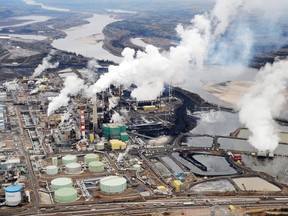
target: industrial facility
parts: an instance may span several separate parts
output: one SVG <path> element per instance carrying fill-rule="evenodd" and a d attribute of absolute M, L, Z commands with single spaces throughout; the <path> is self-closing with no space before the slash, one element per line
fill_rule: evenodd
<path fill-rule="evenodd" d="M 203 196 L 215 195 L 220 196 L 254 194 L 260 197 L 266 194 L 273 196 L 285 196 L 287 189 L 285 183 L 273 180 L 268 176 L 253 171 L 245 166 L 244 161 L 254 153 L 257 157 L 257 152 L 253 149 L 238 150 L 239 146 L 233 144 L 232 139 L 236 142 L 245 142 L 244 132 L 220 137 L 205 135 L 193 135 L 189 131 L 194 127 L 191 123 L 193 119 L 187 112 L 192 112 L 208 106 L 198 97 L 178 88 L 167 87 L 168 91 L 161 94 L 155 101 L 138 101 L 130 96 L 131 89 L 125 89 L 121 86 L 112 86 L 104 91 L 94 95 L 91 100 L 80 93 L 70 96 L 67 104 L 59 107 L 47 115 L 51 103 L 58 98 L 65 86 L 63 77 L 80 75 L 75 71 L 65 75 L 65 71 L 60 73 L 48 73 L 41 78 L 26 77 L 3 85 L 3 100 L 0 107 L 0 145 L 1 201 L 1 209 L 8 214 L 12 207 L 29 214 L 29 206 L 36 205 L 40 211 L 53 213 L 58 208 L 76 206 L 88 206 L 94 204 L 126 203 L 123 208 L 132 208 L 128 202 L 138 203 L 153 202 L 153 206 L 165 206 L 164 200 L 168 198 L 179 199 L 185 197 L 183 206 L 191 205 L 197 201 L 191 202 L 191 197 L 198 197 L 200 192 Z M 198 199 L 198 203 L 205 205 L 211 201 Z M 256 187 L 256 182 L 261 182 L 265 187 Z"/>

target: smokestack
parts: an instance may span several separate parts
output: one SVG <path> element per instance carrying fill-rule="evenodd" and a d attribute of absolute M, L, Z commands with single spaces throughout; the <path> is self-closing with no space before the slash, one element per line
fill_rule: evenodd
<path fill-rule="evenodd" d="M 81 110 L 81 133 L 82 139 L 85 139 L 85 123 L 84 110 Z"/>
<path fill-rule="evenodd" d="M 97 110 L 97 96 L 98 95 L 94 94 L 92 99 L 93 103 L 93 131 L 96 132 L 97 128 L 98 115 Z"/>

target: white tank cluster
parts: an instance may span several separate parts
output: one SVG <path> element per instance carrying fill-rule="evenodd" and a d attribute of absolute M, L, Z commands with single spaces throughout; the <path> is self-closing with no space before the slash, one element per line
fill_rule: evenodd
<path fill-rule="evenodd" d="M 108 193 L 108 194 L 112 194 L 124 192 L 127 188 L 127 181 L 124 177 L 116 176 L 109 176 L 102 178 L 100 181 L 100 188 L 101 192 Z"/>
<path fill-rule="evenodd" d="M 57 178 L 52 180 L 51 183 L 51 187 L 50 185 L 51 190 L 55 190 L 54 191 L 61 188 L 72 188 L 73 186 L 73 182 L 71 178 L 61 177 L 63 178 Z"/>
<path fill-rule="evenodd" d="M 76 163 L 77 161 L 77 156 L 73 155 L 67 155 L 63 157 L 62 158 L 62 164 L 66 165 L 67 164 L 72 163 Z"/>
<path fill-rule="evenodd" d="M 46 169 L 46 174 L 49 175 L 54 175 L 58 174 L 58 167 L 54 165 L 50 165 L 52 166 L 47 166 Z"/>
<path fill-rule="evenodd" d="M 66 163 L 65 169 L 66 173 L 71 174 L 77 174 L 81 173 L 81 164 L 77 163 L 68 163 L 67 165 Z"/>
<path fill-rule="evenodd" d="M 16 206 L 20 204 L 22 200 L 22 193 L 21 195 L 22 186 L 20 185 L 11 185 L 5 188 L 5 202 L 7 206 Z"/>

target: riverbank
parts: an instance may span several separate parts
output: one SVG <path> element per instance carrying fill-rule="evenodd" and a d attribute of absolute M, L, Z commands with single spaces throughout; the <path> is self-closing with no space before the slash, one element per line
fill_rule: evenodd
<path fill-rule="evenodd" d="M 73 27 L 63 31 L 68 35 L 64 38 L 59 39 L 52 41 L 52 46 L 57 49 L 77 53 L 75 54 L 80 54 L 86 57 L 89 57 L 101 60 L 106 60 L 113 61 L 117 63 L 121 62 L 121 57 L 116 56 L 112 54 L 108 51 L 103 48 L 103 44 L 104 36 L 102 32 L 105 26 L 111 23 L 115 22 L 120 20 L 108 15 L 95 14 L 91 17 L 86 20 L 90 23 L 84 25 Z"/>

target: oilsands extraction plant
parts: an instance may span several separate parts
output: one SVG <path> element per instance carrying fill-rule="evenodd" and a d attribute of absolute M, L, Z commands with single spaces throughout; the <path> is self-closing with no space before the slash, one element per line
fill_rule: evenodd
<path fill-rule="evenodd" d="M 28 215 L 35 214 L 35 208 L 38 213 L 54 213 L 95 209 L 99 205 L 96 213 L 105 214 L 104 208 L 123 214 L 129 210 L 152 212 L 159 207 L 159 211 L 171 211 L 179 207 L 186 208 L 196 205 L 226 206 L 230 204 L 238 205 L 262 203 L 263 197 L 272 197 L 275 203 L 284 204 L 287 193 L 286 181 L 278 182 L 267 174 L 252 171 L 242 162 L 242 157 L 252 157 L 255 152 L 254 160 L 258 160 L 256 153 L 253 149 L 246 151 L 240 151 L 233 145 L 234 141 L 248 141 L 235 135 L 218 137 L 200 134 L 196 135 L 189 132 L 197 123 L 197 118 L 190 114 L 196 111 L 214 109 L 218 107 L 207 103 L 198 96 L 178 88 L 166 87 L 167 91 L 160 94 L 157 99 L 150 101 L 138 101 L 130 97 L 131 89 L 125 89 L 121 86 L 113 86 L 102 92 L 94 95 L 93 99 L 87 99 L 81 94 L 70 94 L 68 103 L 47 116 L 47 110 L 52 100 L 61 94 L 66 76 L 82 76 L 75 69 L 48 73 L 40 78 L 29 77 L 4 83 L 1 87 L 1 125 L 1 135 L 0 150 L 1 212 Z M 232 212 L 237 215 L 237 206 Z M 253 194 L 253 199 L 248 198 Z M 231 145 L 227 146 L 228 141 Z"/>

